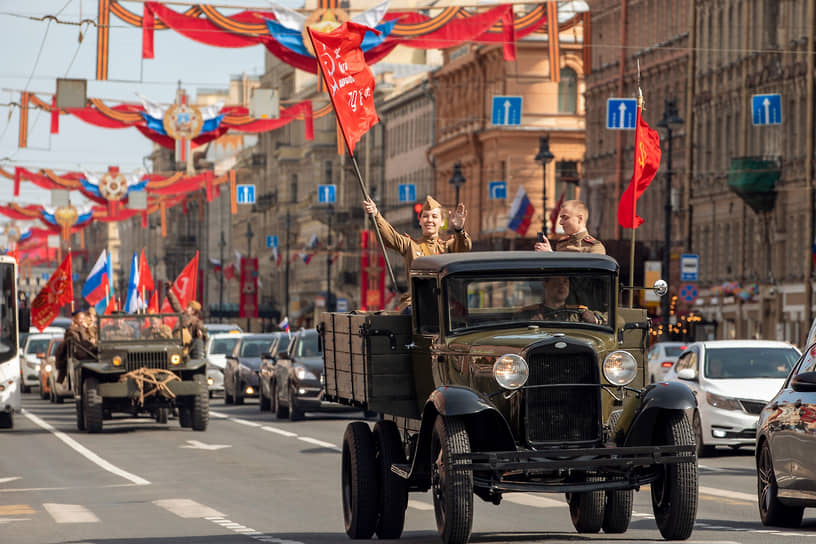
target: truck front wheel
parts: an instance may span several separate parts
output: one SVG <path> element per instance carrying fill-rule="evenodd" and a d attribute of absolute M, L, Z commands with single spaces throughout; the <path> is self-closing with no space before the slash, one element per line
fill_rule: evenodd
<path fill-rule="evenodd" d="M 377 503 L 378 495 L 377 486 L 371 484 L 377 481 L 377 471 L 374 442 L 368 423 L 357 421 L 349 424 L 344 434 L 342 454 L 342 500 L 346 534 L 353 539 L 370 539 L 377 526 Z"/>
<path fill-rule="evenodd" d="M 191 412 L 191 426 L 194 431 L 205 431 L 208 425 L 209 413 L 209 401 L 208 388 L 206 382 L 206 377 L 202 374 L 196 374 L 193 379 L 199 386 L 199 392 L 194 396 Z"/>
<path fill-rule="evenodd" d="M 82 397 L 82 411 L 84 418 L 84 426 L 89 433 L 98 433 L 102 431 L 103 425 L 103 400 L 98 391 L 98 379 L 93 376 L 88 376 L 83 380 L 82 385 L 83 392 Z"/>
<path fill-rule="evenodd" d="M 604 532 L 610 534 L 618 534 L 626 532 L 631 520 L 633 508 L 634 490 L 614 490 L 606 491 L 605 495 L 606 501 L 604 512 L 602 527 Z"/>
<path fill-rule="evenodd" d="M 598 533 L 602 526 L 604 520 L 605 508 L 605 493 L 602 491 L 595 491 L 571 493 L 567 494 L 571 520 L 576 531 L 580 533 Z M 597 482 L 602 481 L 598 476 L 588 476 L 586 482 Z"/>
<path fill-rule="evenodd" d="M 463 544 L 468 542 L 472 530 L 473 510 L 473 472 L 462 469 L 461 465 L 469 464 L 466 459 L 453 459 L 458 454 L 470 454 L 469 434 L 462 421 L 454 417 L 438 415 L 434 425 L 431 443 L 431 454 L 432 488 L 438 532 L 444 544 Z"/>
<path fill-rule="evenodd" d="M 687 462 L 659 466 L 660 476 L 651 486 L 651 495 L 654 515 L 661 534 L 667 540 L 686 540 L 692 533 L 696 515 L 698 490 L 697 467 L 695 462 Z M 657 432 L 657 445 L 695 445 L 693 429 L 684 413 L 671 413 L 655 426 Z"/>

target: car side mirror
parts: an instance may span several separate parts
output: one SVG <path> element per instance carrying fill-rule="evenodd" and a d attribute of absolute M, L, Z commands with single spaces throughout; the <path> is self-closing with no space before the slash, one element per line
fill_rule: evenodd
<path fill-rule="evenodd" d="M 792 379 L 791 384 L 793 390 L 797 392 L 816 392 L 816 372 L 812 371 L 804 372 L 797 375 Z"/>
<path fill-rule="evenodd" d="M 692 381 L 697 381 L 697 373 L 696 369 L 692 368 L 684 368 L 677 371 L 677 375 L 679 379 L 687 380 Z"/>

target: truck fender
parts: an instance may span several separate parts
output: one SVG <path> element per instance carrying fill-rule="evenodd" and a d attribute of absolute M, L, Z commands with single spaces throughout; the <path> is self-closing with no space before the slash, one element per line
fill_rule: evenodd
<path fill-rule="evenodd" d="M 655 426 L 661 415 L 670 412 L 684 411 L 691 422 L 697 406 L 697 401 L 690 388 L 683 383 L 675 382 L 661 382 L 649 386 L 643 391 L 639 408 L 634 414 L 632 423 L 627 430 L 624 442 L 624 446 L 636 446 L 651 445 Z"/>

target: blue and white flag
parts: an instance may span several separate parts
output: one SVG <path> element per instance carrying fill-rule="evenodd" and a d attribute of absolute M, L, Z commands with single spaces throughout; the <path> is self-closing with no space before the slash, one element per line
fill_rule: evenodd
<path fill-rule="evenodd" d="M 128 290 L 124 309 L 126 313 L 135 313 L 140 310 L 145 308 L 144 301 L 141 299 L 138 287 L 139 283 L 139 262 L 138 253 L 134 252 L 132 260 L 131 269 L 128 285 Z"/>

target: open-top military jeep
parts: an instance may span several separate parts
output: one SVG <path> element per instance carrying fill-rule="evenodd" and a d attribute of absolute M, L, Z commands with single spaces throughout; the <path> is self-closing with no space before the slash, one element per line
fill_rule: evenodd
<path fill-rule="evenodd" d="M 116 412 L 125 412 L 135 416 L 141 413 L 148 413 L 159 423 L 166 423 L 172 410 L 177 409 L 181 426 L 200 431 L 206 430 L 209 416 L 209 404 L 205 359 L 191 359 L 186 355 L 179 326 L 181 314 L 102 315 L 98 325 L 98 345 L 95 353 L 90 353 L 81 346 L 68 344 L 68 372 L 76 405 L 77 428 L 93 433 L 101 432 L 104 420 Z"/>
<path fill-rule="evenodd" d="M 625 533 L 632 515 L 633 492 L 649 483 L 657 527 L 665 539 L 686 539 L 692 533 L 697 507 L 697 471 L 691 417 L 697 403 L 689 389 L 681 384 L 644 384 L 645 349 L 650 327 L 645 310 L 619 307 L 618 263 L 611 257 L 577 253 L 477 252 L 417 258 L 411 267 L 412 316 L 378 313 L 322 314 L 321 323 L 327 393 L 332 400 L 383 413 L 384 417 L 371 428 L 363 421 L 349 423 L 344 436 L 342 455 L 342 497 L 347 535 L 353 538 L 397 538 L 402 532 L 408 492 L 432 489 L 438 532 L 446 544 L 467 542 L 471 533 L 474 495 L 499 505 L 503 494 L 515 492 L 566 493 L 573 526 L 581 533 Z M 559 289 L 562 304 L 553 307 L 550 288 Z"/>

